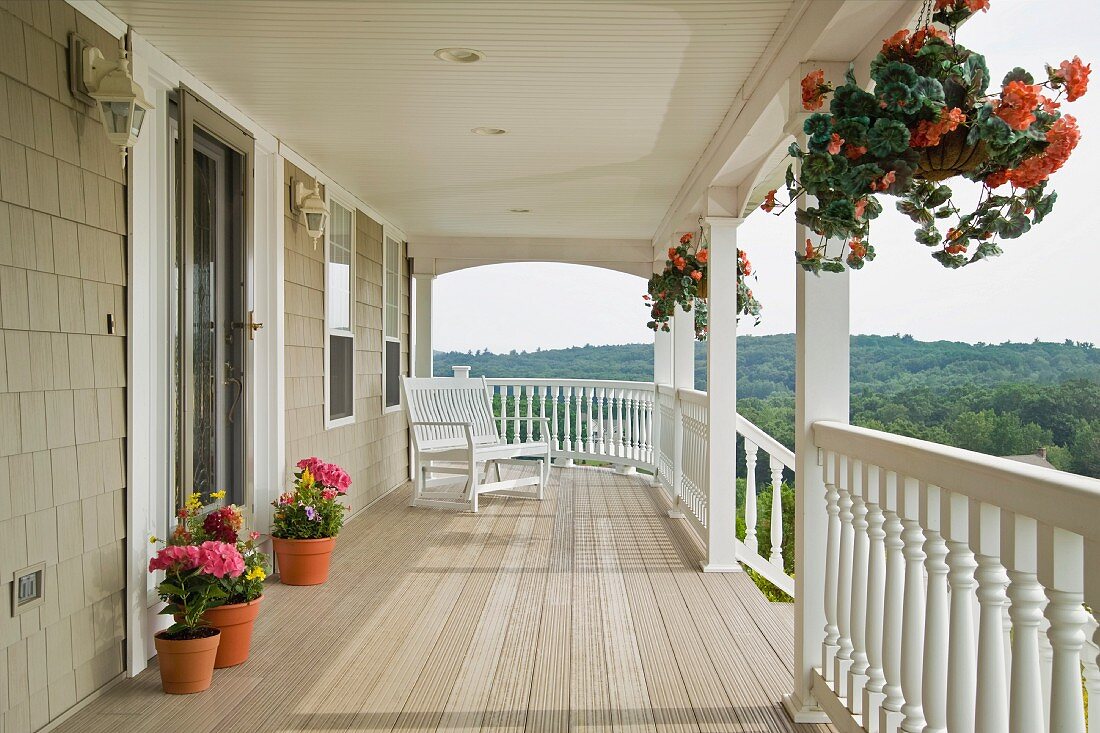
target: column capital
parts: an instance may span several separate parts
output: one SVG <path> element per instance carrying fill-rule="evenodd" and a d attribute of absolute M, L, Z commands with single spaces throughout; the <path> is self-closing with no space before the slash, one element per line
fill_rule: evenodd
<path fill-rule="evenodd" d="M 724 229 L 733 230 L 746 220 L 743 218 L 723 216 L 706 216 L 703 221 L 712 229 Z"/>
<path fill-rule="evenodd" d="M 410 276 L 418 280 L 425 279 L 430 280 L 434 280 L 437 276 L 435 273 L 419 272 L 412 272 Z"/>

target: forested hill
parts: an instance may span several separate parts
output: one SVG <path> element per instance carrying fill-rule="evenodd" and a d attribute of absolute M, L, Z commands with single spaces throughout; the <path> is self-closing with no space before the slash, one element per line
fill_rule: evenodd
<path fill-rule="evenodd" d="M 854 424 L 1001 456 L 1029 454 L 1043 449 L 1056 467 L 1100 478 L 1100 350 L 1089 344 L 1051 343 L 976 345 L 953 342 L 921 342 L 908 337 L 853 336 L 851 354 L 851 419 Z M 652 346 L 645 343 L 614 346 L 589 346 L 529 353 L 436 353 L 436 374 L 451 375 L 451 365 L 471 365 L 473 375 L 499 377 L 617 379 L 647 381 L 652 379 Z M 738 409 L 743 415 L 793 449 L 794 399 L 794 338 L 789 334 L 763 337 L 742 336 L 738 342 Z M 696 387 L 705 388 L 705 344 L 697 345 Z"/>
<path fill-rule="evenodd" d="M 853 391 L 891 391 L 924 387 L 996 386 L 1016 382 L 1055 384 L 1076 379 L 1100 381 L 1100 350 L 1088 344 L 1046 343 L 969 344 L 957 342 L 920 342 L 908 336 L 853 336 L 851 356 Z M 652 379 L 652 346 L 648 344 L 627 344 L 499 354 L 488 352 L 436 352 L 435 374 L 450 375 L 452 365 L 470 365 L 473 374 L 494 377 L 525 377 L 611 379 L 647 381 Z M 794 392 L 794 334 L 768 336 L 741 336 L 738 341 L 738 396 L 764 398 L 777 393 Z M 705 387 L 705 344 L 697 344 L 696 381 L 699 388 Z"/>

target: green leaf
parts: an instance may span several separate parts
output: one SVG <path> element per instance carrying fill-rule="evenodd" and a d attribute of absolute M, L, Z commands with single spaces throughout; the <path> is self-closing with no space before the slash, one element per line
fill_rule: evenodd
<path fill-rule="evenodd" d="M 940 185 L 928 196 L 924 203 L 925 207 L 930 208 L 935 208 L 947 202 L 952 197 L 952 189 L 946 185 Z"/>
<path fill-rule="evenodd" d="M 906 215 L 914 222 L 924 226 L 932 223 L 933 219 L 932 213 L 929 210 L 919 206 L 910 200 L 903 199 L 897 203 L 896 207 L 898 211 Z"/>
<path fill-rule="evenodd" d="M 1048 195 L 1039 199 L 1033 206 L 1033 224 L 1039 224 L 1048 215 L 1050 214 L 1057 199 L 1057 192 L 1053 192 Z"/>

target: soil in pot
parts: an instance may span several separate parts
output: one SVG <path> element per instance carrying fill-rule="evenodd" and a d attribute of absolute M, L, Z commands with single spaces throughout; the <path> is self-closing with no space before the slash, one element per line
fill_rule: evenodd
<path fill-rule="evenodd" d="M 273 537 L 272 543 L 277 559 L 280 582 L 284 584 L 304 586 L 322 584 L 327 580 L 332 552 L 336 541 L 335 537 L 316 539 L 285 539 Z"/>
<path fill-rule="evenodd" d="M 170 638 L 166 636 L 166 632 L 160 632 L 153 638 L 157 652 L 163 690 L 169 694 L 192 694 L 208 689 L 212 680 L 215 659 L 221 636 L 220 630 L 210 627 L 202 627 L 174 635 Z"/>

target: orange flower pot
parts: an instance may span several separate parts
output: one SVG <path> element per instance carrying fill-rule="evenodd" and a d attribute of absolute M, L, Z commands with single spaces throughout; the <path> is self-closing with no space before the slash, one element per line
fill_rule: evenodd
<path fill-rule="evenodd" d="M 209 688 L 212 680 L 214 664 L 222 632 L 218 632 L 210 636 L 196 639 L 173 640 L 164 638 L 159 634 L 154 637 L 158 658 L 163 690 L 169 694 L 191 694 L 203 691 Z"/>
<path fill-rule="evenodd" d="M 207 623 L 221 631 L 221 640 L 218 646 L 214 667 L 218 669 L 236 666 L 246 661 L 249 655 L 253 628 L 263 596 L 247 603 L 231 604 L 208 609 L 202 617 Z"/>
<path fill-rule="evenodd" d="M 331 554 L 337 541 L 335 537 L 316 539 L 285 539 L 273 537 L 272 542 L 277 561 L 281 584 L 303 586 L 323 584 L 328 578 Z"/>

